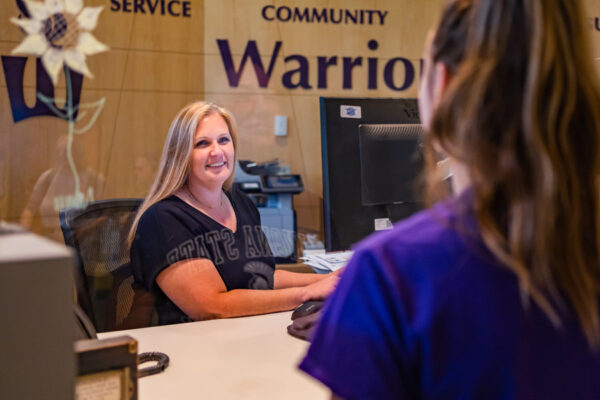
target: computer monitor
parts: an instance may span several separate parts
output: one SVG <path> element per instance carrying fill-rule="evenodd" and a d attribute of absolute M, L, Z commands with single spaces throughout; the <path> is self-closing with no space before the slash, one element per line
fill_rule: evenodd
<path fill-rule="evenodd" d="M 73 345 L 75 334 L 73 319 L 73 282 L 72 278 L 73 260 L 71 252 L 61 245 L 31 233 L 12 228 L 0 223 L 0 340 L 2 352 L 0 370 L 1 397 L 8 399 L 73 399 L 76 365 Z"/>
<path fill-rule="evenodd" d="M 325 244 L 327 251 L 345 250 L 375 231 L 375 223 L 389 219 L 394 222 L 409 216 L 423 207 L 420 202 L 405 202 L 398 204 L 363 204 L 363 192 L 361 180 L 361 170 L 359 125 L 376 124 L 420 124 L 417 99 L 379 98 L 325 98 L 320 98 L 323 183 L 323 200 Z"/>
<path fill-rule="evenodd" d="M 359 126 L 359 132 L 362 206 L 402 204 L 407 203 L 418 203 L 422 201 L 422 197 L 416 188 L 423 169 L 423 156 L 422 145 L 424 133 L 423 127 L 419 124 L 368 124 Z"/>

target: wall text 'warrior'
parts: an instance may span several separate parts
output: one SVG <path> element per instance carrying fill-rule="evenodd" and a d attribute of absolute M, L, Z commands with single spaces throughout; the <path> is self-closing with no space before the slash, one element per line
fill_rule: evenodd
<path fill-rule="evenodd" d="M 250 59 L 260 88 L 267 88 L 270 80 L 282 46 L 282 41 L 276 41 L 270 56 L 267 69 L 263 63 L 256 41 L 249 40 L 237 67 L 234 62 L 228 39 L 217 39 L 217 43 L 230 88 L 238 86 L 246 64 Z M 328 69 L 341 68 L 342 84 L 343 89 L 353 89 L 353 74 L 355 70 L 366 72 L 367 77 L 367 89 L 374 90 L 378 88 L 378 61 L 384 61 L 376 57 L 369 57 L 365 59 L 361 56 L 355 57 L 319 56 L 316 59 L 316 88 L 321 89 L 328 89 Z M 383 71 L 383 81 L 388 88 L 395 91 L 404 91 L 411 87 L 415 79 L 415 71 L 421 68 L 421 60 L 412 61 L 402 57 L 396 57 L 385 61 Z M 312 89 L 315 84 L 311 79 L 310 63 L 308 57 L 300 54 L 292 54 L 285 57 L 283 61 L 289 67 L 283 74 L 281 78 L 282 85 L 289 89 Z M 372 39 L 367 44 L 368 50 L 375 51 L 379 46 L 378 42 Z M 362 62 L 366 60 L 366 71 Z"/>

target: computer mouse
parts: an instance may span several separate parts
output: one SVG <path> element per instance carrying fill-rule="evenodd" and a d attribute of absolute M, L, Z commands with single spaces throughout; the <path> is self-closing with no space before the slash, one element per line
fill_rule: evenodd
<path fill-rule="evenodd" d="M 323 301 L 319 300 L 312 300 L 304 303 L 299 306 L 294 310 L 290 319 L 294 320 L 300 317 L 315 313 L 321 309 L 323 305 Z"/>

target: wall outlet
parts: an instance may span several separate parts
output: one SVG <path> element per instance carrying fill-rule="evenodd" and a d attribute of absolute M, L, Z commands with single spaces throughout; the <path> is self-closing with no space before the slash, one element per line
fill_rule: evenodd
<path fill-rule="evenodd" d="M 287 116 L 280 115 L 276 115 L 274 118 L 274 132 L 275 136 L 287 136 Z"/>

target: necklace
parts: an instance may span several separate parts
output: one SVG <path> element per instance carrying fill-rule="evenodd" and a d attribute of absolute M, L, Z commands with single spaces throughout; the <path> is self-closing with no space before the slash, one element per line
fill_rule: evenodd
<path fill-rule="evenodd" d="M 230 206 L 222 207 L 226 204 L 223 198 L 226 195 L 221 191 L 220 204 L 213 207 L 209 207 L 205 205 L 192 193 L 190 189 L 186 185 L 185 189 L 192 202 L 187 201 L 191 206 L 195 208 L 220 224 L 226 227 L 235 233 L 236 231 L 236 223 L 235 214 L 230 214 Z M 194 204 L 195 203 L 199 203 L 200 208 Z"/>
<path fill-rule="evenodd" d="M 186 185 L 186 190 L 190 197 L 203 208 L 205 208 L 211 210 L 216 210 L 222 207 L 223 205 L 223 195 L 221 191 L 220 202 L 218 205 L 216 205 L 211 207 L 211 206 L 206 205 L 202 202 L 192 193 L 190 189 Z"/>

